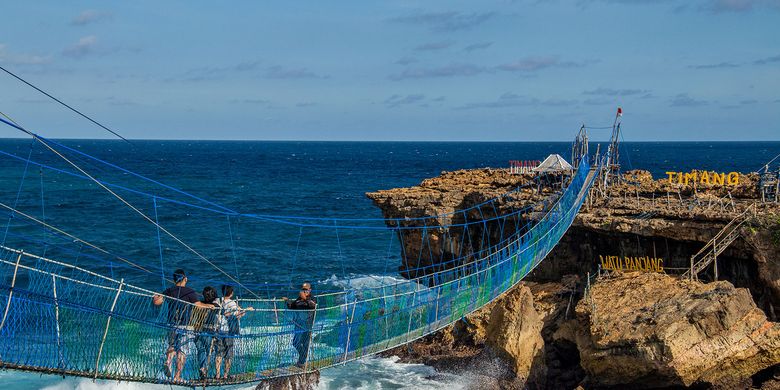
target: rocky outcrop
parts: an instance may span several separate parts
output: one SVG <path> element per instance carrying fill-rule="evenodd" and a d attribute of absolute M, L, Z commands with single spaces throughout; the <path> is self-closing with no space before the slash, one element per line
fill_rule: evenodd
<path fill-rule="evenodd" d="M 625 275 L 596 283 L 588 301 L 580 301 L 581 283 L 571 276 L 595 271 L 601 255 L 662 257 L 665 271 L 681 273 L 689 264 L 689 258 L 735 216 L 756 200 L 755 175 L 740 175 L 738 186 L 716 186 L 711 183 L 671 184 L 666 177 L 655 181 L 646 171 L 627 172 L 624 183 L 616 184 L 590 198 L 558 245 L 524 282 L 489 305 L 443 331 L 391 352 L 409 361 L 425 363 L 444 370 L 476 373 L 480 387 L 574 388 L 631 387 L 643 388 L 688 386 L 734 388 L 763 384 L 768 389 L 780 382 L 778 324 L 772 322 L 780 312 L 780 205 L 758 205 L 756 217 L 741 232 L 741 236 L 718 259 L 719 277 L 729 282 L 699 283 L 659 274 Z M 487 219 L 544 199 L 552 192 L 550 188 L 523 189 L 486 207 L 477 206 L 528 181 L 531 177 L 511 175 L 502 170 L 482 170 L 445 173 L 414 187 L 367 194 L 388 218 L 400 218 L 403 226 L 425 226 L 430 239 L 424 248 L 419 228 L 399 231 L 404 245 L 400 270 L 405 277 L 420 276 L 408 270 L 428 266 L 422 273 L 440 270 L 435 266 L 459 253 L 474 254 L 481 249 L 480 235 L 495 243 L 507 232 L 490 223 L 472 225 L 469 232 L 440 228 L 448 224 Z M 705 271 L 700 279 L 711 282 L 714 275 Z M 531 213 L 519 216 L 517 222 L 536 217 Z M 472 208 L 467 214 L 452 212 Z"/>
<path fill-rule="evenodd" d="M 540 281 L 558 281 L 562 275 L 575 274 L 583 275 L 597 266 L 600 256 L 649 256 L 663 259 L 664 266 L 671 273 L 680 273 L 689 266 L 689 257 L 700 249 L 735 216 L 757 200 L 756 174 L 740 175 L 736 186 L 695 183 L 684 184 L 670 183 L 668 178 L 653 179 L 647 171 L 625 172 L 623 182 L 615 184 L 604 190 L 594 188 L 593 194 L 585 204 L 568 231 L 545 261 L 538 266 L 527 280 Z M 532 180 L 530 175 L 511 175 L 504 169 L 480 169 L 444 172 L 441 176 L 423 181 L 419 186 L 380 191 L 367 194 L 388 218 L 406 218 L 401 223 L 406 226 L 427 226 L 426 237 L 422 237 L 422 229 L 399 230 L 403 244 L 401 274 L 406 277 L 416 277 L 456 265 L 448 260 L 461 256 L 467 261 L 487 243 L 495 243 L 512 232 L 506 226 L 521 226 L 536 213 L 522 214 L 502 225 L 497 221 L 471 225 L 467 231 L 459 227 L 440 228 L 447 224 L 484 220 L 536 203 L 550 195 L 552 188 L 531 186 L 499 198 L 495 205 L 476 206 Z M 757 214 L 763 222 L 754 228 L 743 229 L 742 239 L 738 239 L 719 258 L 719 276 L 739 287 L 747 287 L 759 305 L 773 320 L 780 319 L 780 269 L 776 260 L 780 238 L 780 205 L 763 204 L 757 206 Z M 710 271 L 700 276 L 706 281 L 714 278 Z M 440 218 L 414 219 L 437 214 Z M 467 214 L 453 212 L 471 208 Z"/>
<path fill-rule="evenodd" d="M 387 352 L 387 356 L 399 356 L 403 362 L 427 364 L 439 370 L 468 376 L 477 388 L 515 388 L 544 389 L 574 388 L 586 375 L 579 365 L 579 356 L 573 336 L 566 339 L 557 337 L 558 326 L 566 321 L 574 318 L 574 309 L 577 302 L 577 286 L 579 278 L 570 275 L 560 282 L 540 283 L 522 282 L 491 304 L 467 316 L 462 320 L 434 334 L 402 347 Z"/>
<path fill-rule="evenodd" d="M 387 221 L 392 225 L 423 227 L 427 229 L 411 229 L 399 231 L 403 257 L 398 269 L 404 277 L 414 278 L 467 262 L 489 242 L 499 241 L 511 233 L 497 220 L 490 220 L 499 215 L 509 214 L 528 204 L 538 202 L 550 194 L 551 188 L 543 188 L 538 191 L 530 184 L 533 180 L 530 175 L 511 175 L 506 170 L 479 169 L 443 172 L 441 176 L 425 180 L 418 186 L 378 191 L 366 194 L 382 211 L 386 218 L 400 221 Z M 488 220 L 478 227 L 463 228 L 462 223 Z M 518 226 L 516 222 L 525 216 L 518 215 L 507 220 L 506 226 Z M 481 207 L 471 207 L 495 198 L 499 199 Z M 456 264 L 451 259 L 462 259 Z M 454 212 L 457 210 L 468 210 L 464 212 Z M 524 189 L 515 191 L 519 186 Z"/>
<path fill-rule="evenodd" d="M 389 355 L 400 356 L 403 362 L 423 363 L 444 371 L 466 373 L 483 389 L 490 388 L 500 389 L 511 388 L 543 388 L 546 371 L 544 363 L 544 342 L 541 335 L 543 325 L 542 316 L 535 310 L 533 296 L 529 288 L 521 284 L 499 299 L 441 331 L 420 341 L 389 351 Z"/>
<path fill-rule="evenodd" d="M 592 386 L 630 386 L 636 388 L 648 388 L 702 384 L 721 386 L 725 388 L 740 388 L 750 384 L 750 377 L 759 372 L 780 363 L 780 324 L 769 322 L 763 312 L 756 307 L 746 289 L 734 288 L 729 282 L 700 283 L 652 273 L 634 273 L 600 281 L 591 287 L 589 296 L 577 305 L 577 314 L 580 325 L 577 340 L 582 366 L 588 374 L 588 384 Z"/>
<path fill-rule="evenodd" d="M 256 385 L 255 390 L 315 390 L 319 384 L 320 376 L 319 370 L 314 372 L 276 378 L 263 381 Z"/>

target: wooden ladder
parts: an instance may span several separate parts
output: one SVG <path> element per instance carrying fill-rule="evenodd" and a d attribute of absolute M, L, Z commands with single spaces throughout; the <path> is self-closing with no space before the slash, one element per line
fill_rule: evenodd
<path fill-rule="evenodd" d="M 683 274 L 683 278 L 698 279 L 698 274 L 705 270 L 709 265 L 714 263 L 714 277 L 716 281 L 718 277 L 717 257 L 737 239 L 740 235 L 740 229 L 756 211 L 755 204 L 751 204 L 741 213 L 735 217 L 727 224 L 709 241 L 705 245 L 702 249 L 690 258 L 690 269 Z"/>

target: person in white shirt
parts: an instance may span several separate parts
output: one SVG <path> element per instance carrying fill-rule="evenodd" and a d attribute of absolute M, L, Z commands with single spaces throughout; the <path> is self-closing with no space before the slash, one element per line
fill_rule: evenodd
<path fill-rule="evenodd" d="M 227 379 L 228 377 L 234 355 L 235 342 L 240 334 L 240 318 L 244 316 L 246 312 L 255 310 L 250 306 L 243 310 L 234 299 L 234 288 L 228 284 L 221 287 L 223 297 L 216 299 L 215 304 L 219 310 L 218 322 L 219 326 L 219 336 L 216 340 L 216 353 L 215 362 L 217 379 Z M 221 368 L 224 360 L 224 373 L 221 374 Z"/>

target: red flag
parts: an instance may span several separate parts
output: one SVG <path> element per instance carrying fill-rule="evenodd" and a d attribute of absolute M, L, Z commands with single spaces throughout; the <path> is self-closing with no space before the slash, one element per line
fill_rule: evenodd
<path fill-rule="evenodd" d="M 617 112 L 617 116 L 622 116 L 622 108 L 620 107 L 618 107 Z"/>

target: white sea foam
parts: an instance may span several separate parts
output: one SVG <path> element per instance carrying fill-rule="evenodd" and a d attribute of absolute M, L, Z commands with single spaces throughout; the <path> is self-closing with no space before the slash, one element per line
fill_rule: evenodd
<path fill-rule="evenodd" d="M 426 389 L 430 390 L 441 389 L 454 390 L 470 388 L 470 384 L 468 380 L 456 375 L 438 372 L 431 367 L 420 364 L 412 364 L 400 363 L 398 357 L 383 358 L 374 357 L 363 359 L 323 371 L 318 389 L 325 390 L 358 389 L 368 390 L 372 389 Z"/>
<path fill-rule="evenodd" d="M 397 357 L 385 358 L 371 357 L 352 362 L 345 365 L 323 370 L 318 390 L 364 389 L 414 389 L 435 390 L 440 389 L 453 390 L 473 388 L 472 380 L 467 377 L 437 372 L 432 368 L 424 365 L 399 363 Z M 0 373 L 0 380 L 7 388 L 22 389 L 65 390 L 170 390 L 171 386 L 99 380 L 95 382 L 86 378 L 63 378 L 53 375 L 43 375 L 9 371 Z M 226 387 L 232 390 L 253 390 L 255 385 L 248 384 Z"/>
<path fill-rule="evenodd" d="M 341 278 L 333 275 L 329 278 L 320 281 L 317 283 L 328 284 L 340 288 L 358 288 L 377 288 L 383 286 L 404 283 L 414 283 L 398 276 L 386 275 L 378 275 L 352 274 L 345 278 Z"/>

